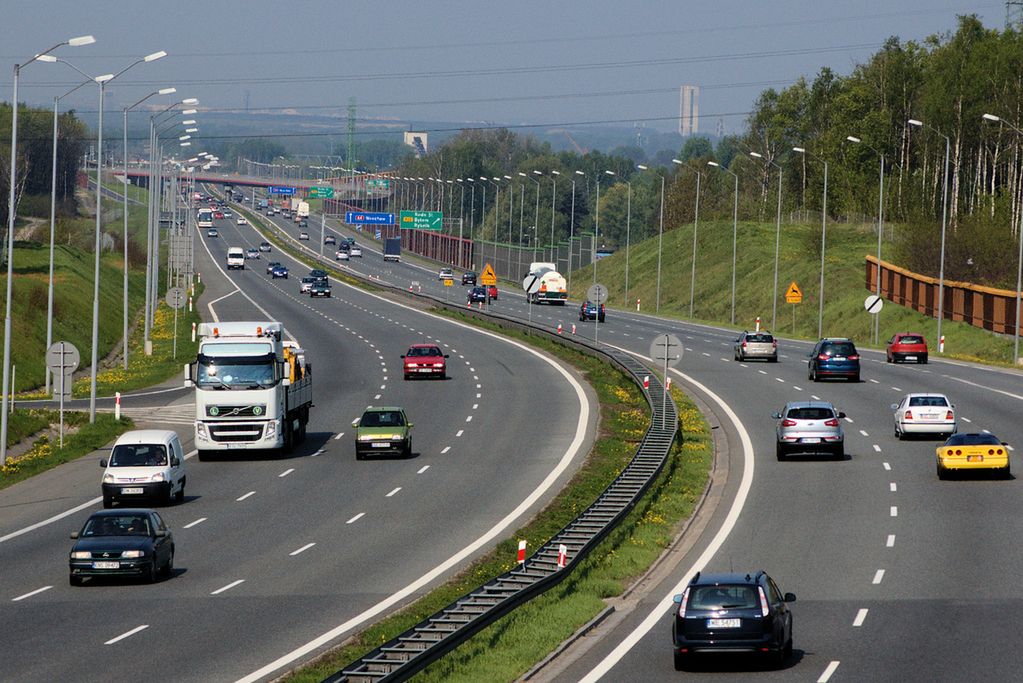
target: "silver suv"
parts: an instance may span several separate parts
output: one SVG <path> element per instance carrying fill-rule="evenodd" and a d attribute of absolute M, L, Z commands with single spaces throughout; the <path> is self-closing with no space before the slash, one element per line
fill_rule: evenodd
<path fill-rule="evenodd" d="M 844 433 L 840 422 L 846 413 L 837 411 L 831 403 L 819 401 L 799 401 L 787 403 L 783 411 L 771 415 L 778 421 L 776 431 L 776 454 L 779 461 L 785 459 L 788 454 L 795 452 L 830 453 L 837 459 L 844 459 Z"/>
<path fill-rule="evenodd" d="M 744 330 L 736 340 L 734 346 L 734 359 L 738 361 L 744 361 L 750 358 L 763 358 L 770 362 L 778 362 L 777 341 L 770 332 L 762 331 L 751 332 Z"/>

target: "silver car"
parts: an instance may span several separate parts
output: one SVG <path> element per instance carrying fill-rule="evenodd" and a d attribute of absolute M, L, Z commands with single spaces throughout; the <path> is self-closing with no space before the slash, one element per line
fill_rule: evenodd
<path fill-rule="evenodd" d="M 303 277 L 300 282 L 300 293 L 306 293 L 310 290 L 312 285 L 316 279 L 312 277 Z"/>
<path fill-rule="evenodd" d="M 900 403 L 890 405 L 893 411 L 895 436 L 901 440 L 912 434 L 936 434 L 945 439 L 957 431 L 957 427 L 954 406 L 945 394 L 911 393 L 905 396 Z"/>
<path fill-rule="evenodd" d="M 844 434 L 840 420 L 845 417 L 845 413 L 837 411 L 831 403 L 820 401 L 799 401 L 787 403 L 783 411 L 771 415 L 778 421 L 776 431 L 776 454 L 778 460 L 784 460 L 788 454 L 795 452 L 830 453 L 837 459 L 844 459 Z"/>
<path fill-rule="evenodd" d="M 770 362 L 778 362 L 777 342 L 770 332 L 762 331 L 751 332 L 744 330 L 736 340 L 734 346 L 734 359 L 738 361 L 744 361 L 751 358 L 762 358 Z"/>

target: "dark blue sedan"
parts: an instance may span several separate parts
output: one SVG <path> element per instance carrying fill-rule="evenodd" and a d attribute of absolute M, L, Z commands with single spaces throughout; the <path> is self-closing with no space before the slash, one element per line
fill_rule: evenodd
<path fill-rule="evenodd" d="M 152 583 L 160 576 L 169 577 L 173 572 L 174 544 L 172 534 L 158 513 L 150 509 L 110 509 L 93 513 L 80 531 L 71 533 L 71 538 L 76 540 L 69 555 L 69 584 L 78 587 L 86 577 L 116 576 L 121 577 L 137 577 Z"/>
<path fill-rule="evenodd" d="M 282 265 L 278 265 L 273 267 L 271 271 L 272 278 L 275 279 L 279 278 L 288 279 L 289 272 L 287 267 Z"/>

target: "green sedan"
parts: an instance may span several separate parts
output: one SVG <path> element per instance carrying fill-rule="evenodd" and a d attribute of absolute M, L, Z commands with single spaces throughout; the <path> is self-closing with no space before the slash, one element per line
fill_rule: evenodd
<path fill-rule="evenodd" d="M 386 454 L 407 457 L 412 456 L 412 444 L 411 429 L 413 425 L 407 418 L 405 411 L 398 407 L 369 407 L 362 416 L 351 423 L 356 430 L 356 458 L 361 461 L 369 454 Z"/>

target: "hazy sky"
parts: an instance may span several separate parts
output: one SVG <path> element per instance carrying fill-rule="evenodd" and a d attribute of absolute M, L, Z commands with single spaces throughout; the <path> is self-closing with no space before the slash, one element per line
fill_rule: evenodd
<path fill-rule="evenodd" d="M 12 65 L 69 37 L 92 33 L 98 41 L 94 45 L 55 52 L 91 75 L 116 72 L 145 54 L 165 49 L 170 55 L 159 62 L 138 65 L 108 87 L 108 112 L 120 108 L 163 86 L 177 86 L 178 94 L 150 101 L 169 103 L 173 97 L 199 97 L 201 109 L 290 108 L 307 113 L 345 114 L 349 97 L 356 98 L 359 118 L 394 117 L 424 121 L 526 123 L 639 122 L 656 129 L 677 129 L 680 84 L 701 85 L 700 131 L 738 131 L 754 99 L 765 87 L 783 87 L 801 75 L 811 76 L 825 65 L 845 75 L 890 36 L 916 40 L 955 28 L 955 15 L 977 13 L 989 28 L 1005 25 L 1004 3 L 973 0 L 906 0 L 884 3 L 873 0 L 788 0 L 640 1 L 576 0 L 495 2 L 485 1 L 248 1 L 3 0 L 6 21 L 0 31 L 0 98 L 10 100 Z M 46 106 L 82 79 L 64 65 L 37 63 L 22 71 L 20 100 Z M 96 90 L 90 86 L 67 98 L 65 106 L 96 110 Z"/>

